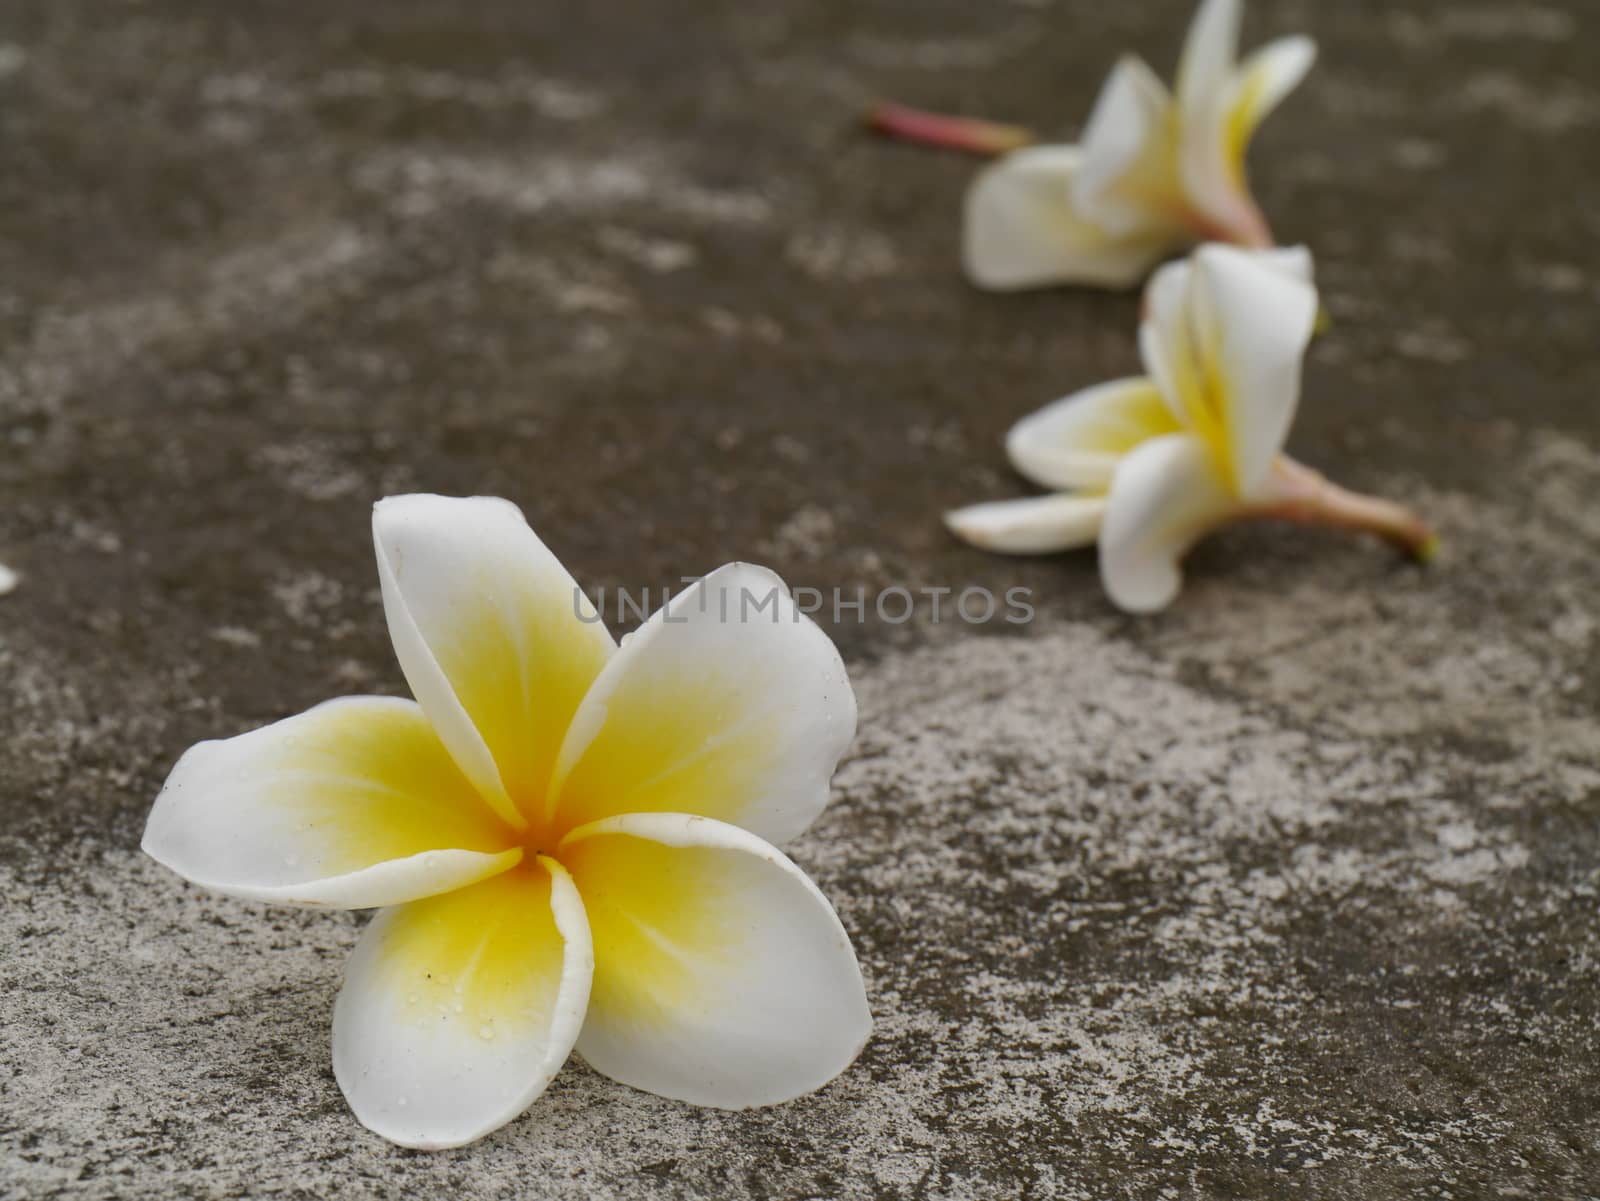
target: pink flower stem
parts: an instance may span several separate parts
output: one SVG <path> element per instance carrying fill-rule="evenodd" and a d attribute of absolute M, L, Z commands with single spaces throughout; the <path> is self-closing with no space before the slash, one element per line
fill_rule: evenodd
<path fill-rule="evenodd" d="M 1378 536 L 1421 563 L 1431 562 L 1439 553 L 1440 537 L 1417 515 L 1404 506 L 1387 500 L 1353 492 L 1332 483 L 1322 474 L 1285 456 L 1280 456 L 1274 463 L 1271 497 L 1248 508 L 1245 515 L 1249 517 L 1280 520 L 1368 533 Z"/>
<path fill-rule="evenodd" d="M 875 106 L 867 113 L 866 122 L 869 128 L 883 135 L 912 143 L 949 149 L 990 157 L 995 157 L 1038 141 L 1032 132 L 1022 127 L 972 118 L 957 117 L 923 111 L 897 104 L 883 103 Z"/>

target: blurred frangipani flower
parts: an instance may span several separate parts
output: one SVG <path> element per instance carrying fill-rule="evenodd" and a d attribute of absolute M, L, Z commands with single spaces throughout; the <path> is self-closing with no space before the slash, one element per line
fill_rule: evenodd
<path fill-rule="evenodd" d="M 332 1016 L 334 1073 L 357 1118 L 379 1135 L 408 1147 L 435 1148 L 467 1144 L 518 1116 L 543 1090 L 574 1048 L 601 1074 L 664 1096 L 724 1109 L 773 1104 L 819 1088 L 853 1062 L 871 1029 L 863 982 L 845 929 L 816 886 L 773 845 L 805 830 L 825 807 L 833 768 L 855 733 L 855 698 L 835 647 L 769 571 L 735 563 L 704 577 L 618 645 L 516 508 L 505 501 L 414 495 L 380 501 L 373 522 L 382 594 L 392 640 L 415 700 L 350 696 L 227 741 L 200 743 L 180 759 L 152 810 L 142 846 L 151 856 L 195 884 L 238 897 L 307 906 L 380 909 L 356 947 Z"/>
<path fill-rule="evenodd" d="M 1303 249 L 1252 252 L 1212 243 L 1186 260 L 1163 267 L 1151 281 L 1139 341 L 1147 376 L 1107 383 L 1064 398 L 1017 423 L 1006 440 L 1008 455 L 1019 473 L 1058 493 L 1038 498 L 973 505 L 945 515 L 950 530 L 974 546 L 1027 555 L 1098 544 L 1102 582 L 1114 603 L 1128 611 L 1145 612 L 1166 608 L 1181 588 L 1180 560 L 1193 544 L 1219 525 L 1246 518 L 1271 518 L 1363 530 L 1380 535 L 1421 560 L 1432 558 L 1438 542 L 1428 527 L 1402 505 L 1345 491 L 1281 453 L 1299 402 L 1303 358 L 1319 312 L 1310 254 Z"/>
<path fill-rule="evenodd" d="M 884 106 L 873 114 L 873 125 L 896 136 L 1004 156 L 980 173 L 966 197 L 963 251 L 967 274 L 980 287 L 1007 290 L 1061 284 L 1132 288 L 1161 260 L 1209 240 L 1256 248 L 1272 247 L 1274 238 L 1248 184 L 1245 159 L 1257 127 L 1303 79 L 1316 59 L 1316 45 L 1306 36 L 1291 36 L 1271 43 L 1240 62 L 1241 0 L 1204 0 L 1191 26 L 1179 67 L 1175 96 L 1139 57 L 1128 55 L 1118 63 L 1105 84 L 1077 145 L 1031 145 L 1033 135 L 1017 128 Z"/>

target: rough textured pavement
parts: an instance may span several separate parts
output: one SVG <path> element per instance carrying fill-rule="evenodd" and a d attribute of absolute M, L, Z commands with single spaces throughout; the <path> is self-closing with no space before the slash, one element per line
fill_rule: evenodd
<path fill-rule="evenodd" d="M 1135 621 L 1108 608 L 1089 555 L 1009 562 L 949 541 L 936 516 L 954 503 L 1021 493 L 997 446 L 1011 421 L 1061 393 L 1135 369 L 1134 297 L 1065 291 L 999 299 L 967 290 L 954 268 L 955 219 L 971 162 L 869 140 L 853 118 L 876 94 L 1072 131 L 1117 52 L 1134 47 L 1170 71 L 1189 2 L 465 0 L 8 0 L 0 16 L 0 551 L 25 579 L 0 610 L 0 1197 L 1363 1198 L 1600 1196 L 1600 733 L 1600 423 L 1597 15 L 1587 3 L 1255 0 L 1248 36 L 1311 31 L 1324 60 L 1256 147 L 1256 186 L 1283 239 L 1312 242 L 1335 327 L 1315 348 L 1293 451 L 1348 484 L 1412 499 L 1444 529 L 1445 559 L 1423 572 L 1362 541 L 1276 527 L 1233 531 L 1204 546 L 1173 612 Z M 797 585 L 1033 588 L 1038 617 L 1027 627 L 839 622 L 864 716 L 832 810 L 792 851 L 835 901 L 860 950 L 879 1027 L 859 1065 L 814 1098 L 744 1115 L 695 1110 L 611 1084 L 574 1061 L 526 1117 L 473 1148 L 428 1156 L 384 1145 L 349 1116 L 328 1064 L 329 1009 L 362 916 L 273 911 L 198 894 L 137 853 L 145 811 L 180 750 L 348 692 L 403 689 L 384 636 L 366 524 L 374 497 L 412 488 L 513 497 L 584 582 L 655 587 L 737 556 L 771 564 Z"/>

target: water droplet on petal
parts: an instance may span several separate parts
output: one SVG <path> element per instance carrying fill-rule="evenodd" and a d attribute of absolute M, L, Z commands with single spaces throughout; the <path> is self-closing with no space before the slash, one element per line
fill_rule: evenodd
<path fill-rule="evenodd" d="M 487 1041 L 493 1040 L 495 1036 L 495 1032 L 492 1026 L 488 1024 L 484 1024 L 479 1027 L 478 1033 L 480 1038 Z"/>

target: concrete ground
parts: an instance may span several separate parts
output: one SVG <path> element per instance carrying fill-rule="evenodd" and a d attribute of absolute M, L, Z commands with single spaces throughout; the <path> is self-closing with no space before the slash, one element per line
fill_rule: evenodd
<path fill-rule="evenodd" d="M 1248 36 L 1308 30 L 1324 58 L 1256 146 L 1256 187 L 1283 240 L 1313 244 L 1334 328 L 1315 348 L 1292 451 L 1348 484 L 1412 500 L 1444 530 L 1443 561 L 1422 571 L 1363 541 L 1284 528 L 1238 529 L 1206 543 L 1172 612 L 1133 620 L 1107 606 L 1090 555 L 1010 561 L 960 547 L 940 530 L 943 507 L 1021 493 L 998 448 L 1011 421 L 1061 393 L 1135 369 L 1135 297 L 1068 291 L 995 298 L 966 288 L 954 263 L 957 216 L 971 161 L 870 140 L 855 116 L 876 95 L 1073 131 L 1118 52 L 1136 48 L 1170 71 L 1189 0 L 778 0 L 668 4 L 631 0 L 7 0 L 0 21 L 0 557 L 25 577 L 0 610 L 0 1196 L 7 1198 L 1219 1198 L 1580 1197 L 1600 1195 L 1600 655 L 1600 206 L 1596 206 L 1600 26 L 1581 0 L 1254 0 Z M 385 637 L 366 525 L 373 498 L 412 489 L 510 496 L 585 583 L 636 588 L 746 557 L 809 587 L 1030 587 L 1038 615 L 1027 627 L 844 620 L 830 627 L 850 661 L 864 716 L 830 811 L 791 851 L 832 897 L 857 943 L 879 1024 L 860 1063 L 815 1097 L 743 1115 L 697 1110 L 613 1085 L 574 1061 L 528 1115 L 473 1148 L 430 1156 L 387 1146 L 351 1118 L 329 1068 L 329 1010 L 362 916 L 281 911 L 200 895 L 137 852 L 147 807 L 180 751 L 348 692 L 404 689 Z"/>

